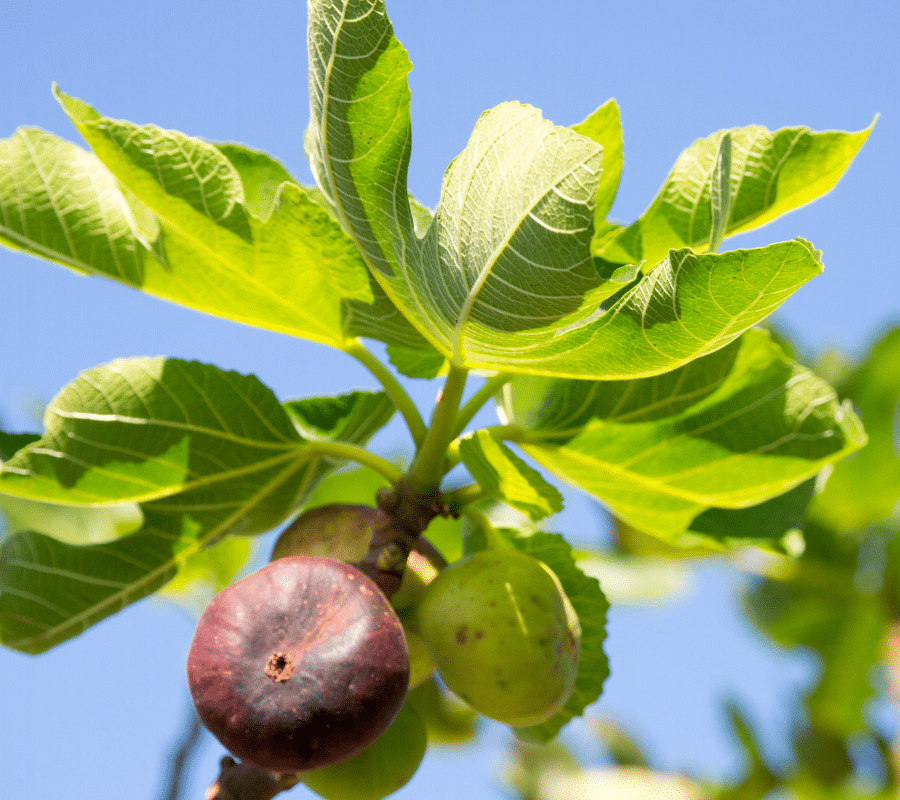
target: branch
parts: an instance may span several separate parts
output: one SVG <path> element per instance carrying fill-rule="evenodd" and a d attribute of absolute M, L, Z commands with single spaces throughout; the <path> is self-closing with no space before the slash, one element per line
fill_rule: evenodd
<path fill-rule="evenodd" d="M 220 774 L 217 780 L 205 793 L 205 800 L 270 800 L 280 793 L 296 786 L 301 781 L 298 775 L 277 776 L 248 765 L 239 763 L 229 756 L 224 756 L 220 761 Z"/>

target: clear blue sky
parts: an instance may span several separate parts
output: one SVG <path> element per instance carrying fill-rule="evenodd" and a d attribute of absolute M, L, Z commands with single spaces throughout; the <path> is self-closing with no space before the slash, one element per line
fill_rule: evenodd
<path fill-rule="evenodd" d="M 883 115 L 850 172 L 831 195 L 733 243 L 748 247 L 803 236 L 823 250 L 826 272 L 791 298 L 778 319 L 809 348 L 857 350 L 879 329 L 900 319 L 900 279 L 896 276 L 897 182 L 900 177 L 898 9 L 890 0 L 825 3 L 808 0 L 760 0 L 754 4 L 684 0 L 652 2 L 457 0 L 453 3 L 388 0 L 388 12 L 414 63 L 411 189 L 424 203 L 435 205 L 443 169 L 464 145 L 478 114 L 505 99 L 538 105 L 556 124 L 574 125 L 611 96 L 618 99 L 624 126 L 625 170 L 613 215 L 629 221 L 645 209 L 678 153 L 692 141 L 721 128 L 752 124 L 859 130 Z M 310 182 L 300 140 L 307 121 L 305 3 L 262 0 L 252 3 L 164 0 L 146 4 L 92 1 L 0 0 L 0 138 L 27 124 L 77 138 L 50 95 L 51 81 L 110 116 L 155 123 L 209 139 L 238 141 L 273 154 L 304 182 Z M 9 800 L 155 798 L 166 749 L 180 730 L 186 697 L 183 665 L 193 622 L 179 611 L 144 601 L 41 658 L 0 651 L 3 797 Z M 0 416 L 10 429 L 33 429 L 29 408 L 44 403 L 82 370 L 117 357 L 162 354 L 213 362 L 225 368 L 255 373 L 283 399 L 374 385 L 361 367 L 314 345 L 197 314 L 6 250 L 0 252 L 4 330 L 0 342 Z M 653 612 L 622 607 L 611 612 L 609 650 L 614 671 L 606 695 L 593 710 L 629 723 L 665 767 L 695 770 L 711 776 L 740 768 L 723 728 L 722 698 L 737 696 L 764 731 L 774 734 L 790 717 L 785 694 L 813 674 L 808 661 L 772 652 L 742 626 L 730 574 L 712 567 L 701 572 L 679 602 Z M 434 754 L 399 798 L 468 796 L 476 800 L 502 796 L 496 777 L 506 733 L 492 726 L 482 742 L 458 761 Z M 588 537 L 604 535 L 590 504 L 575 499 L 556 527 Z M 194 770 L 193 798 L 211 780 L 221 749 L 210 740 Z M 387 450 L 405 445 L 397 428 L 377 440 Z M 435 386 L 418 385 L 414 397 L 430 404 Z"/>

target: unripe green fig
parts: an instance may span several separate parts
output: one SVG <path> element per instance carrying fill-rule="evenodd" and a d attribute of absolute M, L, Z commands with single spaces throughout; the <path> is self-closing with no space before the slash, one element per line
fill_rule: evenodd
<path fill-rule="evenodd" d="M 284 530 L 276 541 L 270 560 L 299 555 L 325 556 L 351 563 L 360 562 L 367 553 L 374 531 L 378 513 L 376 508 L 355 504 L 330 504 L 305 511 Z"/>
<path fill-rule="evenodd" d="M 339 763 L 363 751 L 387 730 L 401 709 L 408 688 L 410 663 L 404 632 L 398 616 L 374 582 L 352 566 L 335 559 L 312 556 L 293 556 L 279 559 L 220 592 L 202 614 L 190 648 L 187 669 L 190 692 L 202 722 L 232 754 L 251 765 L 272 773 L 295 773 Z"/>
<path fill-rule="evenodd" d="M 425 538 L 420 535 L 408 557 L 399 589 L 390 597 L 392 606 L 399 611 L 412 607 L 420 600 L 426 586 L 447 566 L 447 562 L 438 550 Z"/>
<path fill-rule="evenodd" d="M 506 549 L 480 552 L 448 567 L 428 586 L 417 609 L 418 628 L 427 643 L 440 676 L 452 691 L 482 714 L 513 726 L 537 725 L 548 720 L 564 706 L 573 691 L 577 672 L 581 632 L 577 617 L 555 574 L 542 562 L 518 550 Z"/>
<path fill-rule="evenodd" d="M 415 628 L 411 627 L 406 617 L 401 617 L 408 648 L 410 661 L 410 674 L 409 689 L 415 688 L 420 685 L 433 675 L 435 667 L 427 644 L 421 635 Z"/>
<path fill-rule="evenodd" d="M 367 749 L 350 759 L 336 765 L 303 773 L 302 780 L 311 790 L 327 800 L 380 800 L 405 786 L 416 772 L 427 750 L 427 735 L 425 725 L 415 710 L 410 705 L 404 705 L 397 717 L 387 731 Z"/>

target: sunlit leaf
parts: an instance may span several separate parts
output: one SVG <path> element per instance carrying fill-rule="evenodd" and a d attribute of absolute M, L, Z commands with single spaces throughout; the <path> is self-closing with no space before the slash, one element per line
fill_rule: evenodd
<path fill-rule="evenodd" d="M 640 530 L 670 538 L 681 536 L 700 513 L 711 507 L 739 509 L 755 505 L 804 483 L 826 465 L 858 449 L 866 441 L 858 420 L 848 406 L 840 404 L 831 388 L 803 367 L 788 360 L 763 331 L 751 331 L 732 345 L 682 368 L 654 378 L 613 382 L 567 381 L 514 381 L 504 389 L 502 412 L 512 425 L 523 425 L 504 434 L 558 477 L 600 498 L 619 517 Z M 706 526 L 704 532 L 728 535 Z"/>
<path fill-rule="evenodd" d="M 562 495 L 535 470 L 526 464 L 504 445 L 492 438 L 488 432 L 481 430 L 461 440 L 459 449 L 462 460 L 471 475 L 487 494 L 503 501 L 526 514 L 533 520 L 538 520 L 562 510 L 563 504 Z"/>
<path fill-rule="evenodd" d="M 708 246 L 712 225 L 712 185 L 721 142 L 726 135 L 731 138 L 730 213 L 725 233 L 729 236 L 756 228 L 827 193 L 834 187 L 864 143 L 872 128 L 853 133 L 832 131 L 814 132 L 805 127 L 785 128 L 774 132 L 757 125 L 718 132 L 695 142 L 680 155 L 654 201 L 643 215 L 630 226 L 595 242 L 595 254 L 619 263 L 645 262 L 650 267 L 663 259 L 671 248 L 690 247 L 701 252 Z"/>

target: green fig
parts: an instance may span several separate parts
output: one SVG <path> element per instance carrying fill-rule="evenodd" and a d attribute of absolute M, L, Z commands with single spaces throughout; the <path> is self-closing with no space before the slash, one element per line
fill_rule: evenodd
<path fill-rule="evenodd" d="M 302 775 L 303 784 L 327 800 L 379 800 L 405 786 L 416 772 L 424 756 L 427 746 L 427 735 L 424 722 L 411 706 L 404 704 L 395 720 L 385 733 L 364 751 L 344 762 L 331 766 L 307 772 Z"/>
<path fill-rule="evenodd" d="M 483 551 L 448 567 L 426 588 L 415 617 L 441 678 L 453 692 L 482 714 L 515 727 L 545 723 L 565 705 L 573 690 L 577 672 L 581 633 L 578 619 L 555 574 L 542 562 L 518 550 Z"/>
<path fill-rule="evenodd" d="M 410 666 L 410 672 L 409 687 L 413 688 L 422 684 L 434 673 L 435 667 L 427 644 L 421 635 L 415 628 L 410 625 L 408 619 L 400 616 L 409 652 Z"/>
<path fill-rule="evenodd" d="M 392 606 L 397 610 L 403 610 L 414 606 L 420 599 L 426 586 L 447 566 L 447 562 L 438 550 L 424 537 L 420 535 L 408 557 L 399 588 L 390 598 Z"/>

